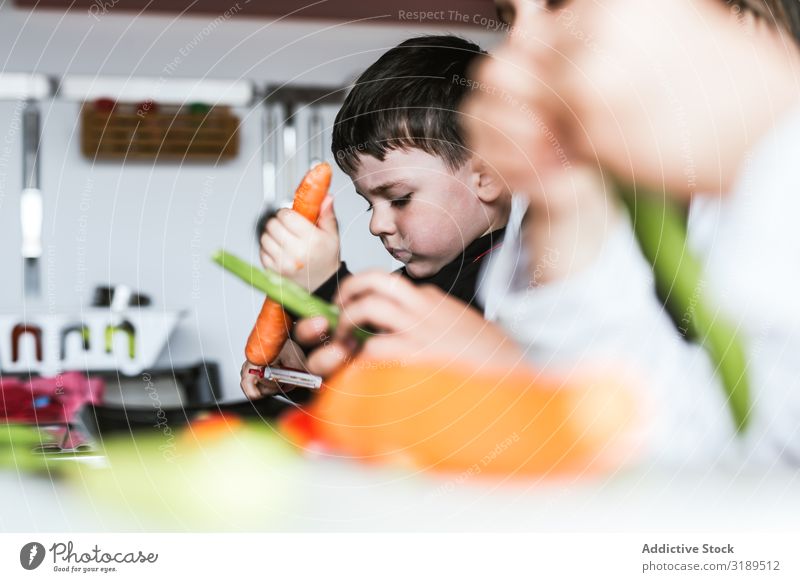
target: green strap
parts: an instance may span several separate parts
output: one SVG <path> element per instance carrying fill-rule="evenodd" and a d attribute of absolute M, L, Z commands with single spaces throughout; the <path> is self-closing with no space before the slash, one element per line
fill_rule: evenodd
<path fill-rule="evenodd" d="M 736 329 L 713 305 L 707 295 L 701 264 L 688 248 L 686 223 L 679 208 L 662 192 L 647 192 L 618 184 L 617 189 L 631 216 L 635 233 L 643 253 L 652 266 L 656 286 L 660 295 L 666 299 L 665 306 L 668 311 L 690 337 L 696 338 L 710 356 L 727 396 L 727 401 L 737 429 L 740 433 L 747 427 L 751 410 L 747 362 L 742 342 Z"/>

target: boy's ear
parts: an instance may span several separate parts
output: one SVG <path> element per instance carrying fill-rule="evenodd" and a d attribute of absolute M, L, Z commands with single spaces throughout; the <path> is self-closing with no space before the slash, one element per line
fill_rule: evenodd
<path fill-rule="evenodd" d="M 490 170 L 490 168 L 483 162 L 474 156 L 469 160 L 471 174 L 472 188 L 482 202 L 489 204 L 495 202 L 502 196 L 508 192 L 498 175 Z"/>

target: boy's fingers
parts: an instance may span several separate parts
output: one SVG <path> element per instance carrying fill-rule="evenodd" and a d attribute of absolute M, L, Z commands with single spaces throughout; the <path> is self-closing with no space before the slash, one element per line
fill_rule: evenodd
<path fill-rule="evenodd" d="M 279 246 L 275 241 L 268 238 L 263 245 L 262 249 L 271 260 L 274 265 L 272 268 L 283 275 L 290 275 L 294 273 L 298 270 L 298 263 L 303 263 L 289 249 Z"/>
<path fill-rule="evenodd" d="M 270 252 L 276 260 L 280 255 L 283 248 L 275 239 L 271 234 L 265 232 L 260 238 L 259 241 L 260 250 L 264 252 Z M 280 250 L 281 252 L 275 252 Z"/>
<path fill-rule="evenodd" d="M 317 225 L 320 229 L 331 234 L 338 234 L 338 222 L 335 213 L 333 202 L 333 198 L 328 194 L 323 202 Z"/>
<path fill-rule="evenodd" d="M 247 398 L 252 400 L 260 397 L 260 393 L 258 389 L 255 384 L 255 382 L 245 378 L 244 377 L 240 383 L 241 389 Z"/>
<path fill-rule="evenodd" d="M 257 375 L 250 373 L 250 369 L 260 369 L 262 368 L 246 360 L 241 369 L 241 376 L 240 387 L 248 399 L 257 399 L 261 397 L 261 393 L 257 386 L 259 378 Z"/>
<path fill-rule="evenodd" d="M 277 272 L 278 267 L 273 257 L 268 253 L 261 249 L 260 254 L 260 259 L 263 267 L 270 269 Z"/>
<path fill-rule="evenodd" d="M 308 238 L 313 232 L 315 226 L 299 214 L 293 210 L 284 208 L 277 213 L 276 218 L 285 228 L 288 232 L 298 238 Z"/>
<path fill-rule="evenodd" d="M 415 351 L 409 343 L 399 338 L 388 338 L 383 337 L 370 340 L 364 347 L 361 353 L 365 359 L 382 361 L 386 366 L 399 367 L 405 366 L 407 362 L 417 354 L 419 350 Z M 353 350 L 348 349 L 347 345 L 340 342 L 335 342 L 330 345 L 316 350 L 312 353 L 309 359 L 309 372 L 328 378 L 344 366 L 353 362 L 356 355 Z"/>
<path fill-rule="evenodd" d="M 261 251 L 269 255 L 272 259 L 276 261 L 281 255 L 283 251 L 282 247 L 271 237 L 268 235 L 266 235 L 261 238 L 260 245 Z"/>
<path fill-rule="evenodd" d="M 259 254 L 260 259 L 261 263 L 264 268 L 274 269 L 272 258 L 262 249 L 260 249 Z"/>
<path fill-rule="evenodd" d="M 277 383 L 277 382 L 260 379 L 257 385 L 261 397 L 271 396 L 278 394 L 284 394 L 292 390 L 294 387 L 290 385 L 282 385 Z"/>
<path fill-rule="evenodd" d="M 413 312 L 406 309 L 390 299 L 376 295 L 367 295 L 358 298 L 347 304 L 341 315 L 335 334 L 338 339 L 345 339 L 350 337 L 355 329 L 365 329 L 370 328 L 385 333 L 392 334 L 406 332 L 413 328 L 418 322 Z"/>
<path fill-rule="evenodd" d="M 352 360 L 353 352 L 340 342 L 334 342 L 329 345 L 320 348 L 311 353 L 308 362 L 308 368 L 311 373 L 324 377 L 330 376 L 340 368 Z"/>
<path fill-rule="evenodd" d="M 391 367 L 393 368 L 405 366 L 407 362 L 421 356 L 431 355 L 427 350 L 415 345 L 402 336 L 382 336 L 370 340 L 363 347 L 361 353 L 364 358 L 370 360 L 378 360 L 382 362 L 385 367 Z"/>
<path fill-rule="evenodd" d="M 271 238 L 279 245 L 284 248 L 291 248 L 299 243 L 301 239 L 291 233 L 281 221 L 277 218 L 268 222 L 266 227 L 267 233 L 267 239 Z"/>
<path fill-rule="evenodd" d="M 289 340 L 286 341 L 278 359 L 273 365 L 276 367 L 285 367 L 299 369 L 305 369 L 306 361 L 305 355 L 295 341 Z"/>
<path fill-rule="evenodd" d="M 343 280 L 340 286 L 335 302 L 342 306 L 346 306 L 356 298 L 367 293 L 382 296 L 389 298 L 395 303 L 410 309 L 419 308 L 418 291 L 412 283 L 400 276 L 377 271 L 373 271 L 362 274 L 354 275 Z"/>
<path fill-rule="evenodd" d="M 281 265 L 277 259 L 269 252 L 263 251 L 260 253 L 263 266 L 276 272 L 277 273 L 281 274 Z"/>
<path fill-rule="evenodd" d="M 257 384 L 257 388 L 259 392 L 259 398 L 261 398 L 273 395 L 279 392 L 279 388 L 272 382 L 261 380 Z"/>
<path fill-rule="evenodd" d="M 327 338 L 329 326 L 327 320 L 323 317 L 316 317 L 312 318 L 306 318 L 301 320 L 295 325 L 293 334 L 296 340 L 301 344 L 307 346 L 313 346 L 319 344 Z"/>

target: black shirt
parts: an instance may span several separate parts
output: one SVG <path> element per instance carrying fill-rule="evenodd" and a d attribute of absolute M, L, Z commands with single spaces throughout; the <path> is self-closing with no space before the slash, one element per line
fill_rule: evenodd
<path fill-rule="evenodd" d="M 504 227 L 487 234 L 469 244 L 457 258 L 446 265 L 435 274 L 425 278 L 415 278 L 409 275 L 404 267 L 396 272 L 417 285 L 432 284 L 448 294 L 483 311 L 483 306 L 479 304 L 476 295 L 480 270 L 484 260 L 493 251 L 501 245 L 505 231 Z M 340 281 L 351 275 L 343 261 L 338 271 L 317 289 L 314 294 L 327 301 L 331 301 L 337 292 Z"/>

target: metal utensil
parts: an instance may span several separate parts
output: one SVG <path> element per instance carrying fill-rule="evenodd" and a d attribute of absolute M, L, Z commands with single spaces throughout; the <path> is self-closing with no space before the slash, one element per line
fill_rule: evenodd
<path fill-rule="evenodd" d="M 28 100 L 23 115 L 23 189 L 20 202 L 20 213 L 22 230 L 23 284 L 25 297 L 37 297 L 41 295 L 40 263 L 42 252 L 43 201 L 40 186 L 39 155 L 40 145 L 40 114 L 38 106 L 34 101 Z"/>

